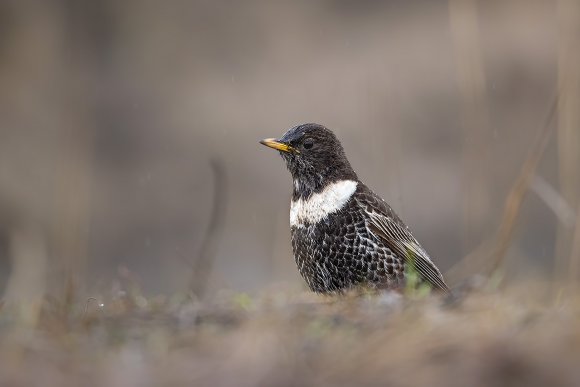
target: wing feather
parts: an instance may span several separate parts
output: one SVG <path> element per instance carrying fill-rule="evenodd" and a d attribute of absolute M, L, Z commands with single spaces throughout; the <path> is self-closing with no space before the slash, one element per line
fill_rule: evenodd
<path fill-rule="evenodd" d="M 376 212 L 372 212 L 370 217 L 369 228 L 377 237 L 399 256 L 404 257 L 407 264 L 412 264 L 422 278 L 435 288 L 446 292 L 450 291 L 440 272 L 431 260 L 426 252 L 420 245 L 404 225 L 389 208 L 393 217 L 386 216 Z"/>

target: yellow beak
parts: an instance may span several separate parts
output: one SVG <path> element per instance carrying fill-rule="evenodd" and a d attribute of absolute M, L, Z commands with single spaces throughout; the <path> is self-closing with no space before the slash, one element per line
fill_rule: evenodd
<path fill-rule="evenodd" d="M 268 138 L 268 139 L 261 140 L 260 143 L 266 146 L 280 151 L 287 152 L 287 153 L 294 152 L 299 153 L 297 150 L 292 147 L 288 145 L 278 141 L 272 138 Z"/>

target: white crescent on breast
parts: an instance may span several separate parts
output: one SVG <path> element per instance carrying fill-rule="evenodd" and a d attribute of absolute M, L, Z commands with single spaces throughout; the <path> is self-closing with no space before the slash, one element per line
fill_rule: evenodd
<path fill-rule="evenodd" d="M 302 227 L 305 223 L 315 224 L 330 214 L 339 210 L 345 205 L 355 192 L 358 184 L 356 181 L 348 180 L 343 180 L 331 183 L 320 192 L 312 195 L 306 200 L 300 199 L 291 202 L 290 215 L 290 225 L 296 227 Z"/>

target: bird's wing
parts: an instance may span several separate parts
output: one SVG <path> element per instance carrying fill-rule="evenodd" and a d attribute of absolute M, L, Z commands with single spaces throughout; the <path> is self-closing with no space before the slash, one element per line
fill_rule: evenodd
<path fill-rule="evenodd" d="M 371 232 L 378 238 L 388 247 L 399 256 L 405 259 L 407 264 L 412 265 L 422 278 L 435 288 L 448 293 L 449 289 L 445 282 L 441 273 L 431 260 L 426 252 L 413 236 L 409 230 L 389 206 L 382 199 L 370 192 L 366 195 L 366 199 L 367 210 L 370 214 L 368 226 Z"/>

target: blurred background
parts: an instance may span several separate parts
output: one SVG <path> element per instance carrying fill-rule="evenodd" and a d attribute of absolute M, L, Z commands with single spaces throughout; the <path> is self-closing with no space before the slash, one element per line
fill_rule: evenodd
<path fill-rule="evenodd" d="M 145 294 L 169 294 L 194 288 L 202 294 L 224 289 L 252 292 L 282 286 L 299 289 L 303 286 L 291 254 L 288 214 L 292 180 L 278 154 L 258 144 L 259 139 L 277 136 L 298 123 L 319 122 L 336 131 L 359 177 L 394 207 L 445 273 L 476 251 L 485 260 L 493 250 L 489 245 L 501 222 L 506 196 L 516 180 L 559 94 L 552 130 L 518 217 L 507 253 L 514 277 L 536 271 L 550 276 L 577 268 L 570 257 L 580 255 L 574 233 L 578 207 L 580 151 L 580 7 L 575 0 L 432 1 L 233 1 L 1 0 L 0 9 L 0 294 L 13 299 L 35 297 L 46 292 L 56 294 L 72 287 L 87 295 L 108 290 L 123 277 L 137 283 Z"/>

